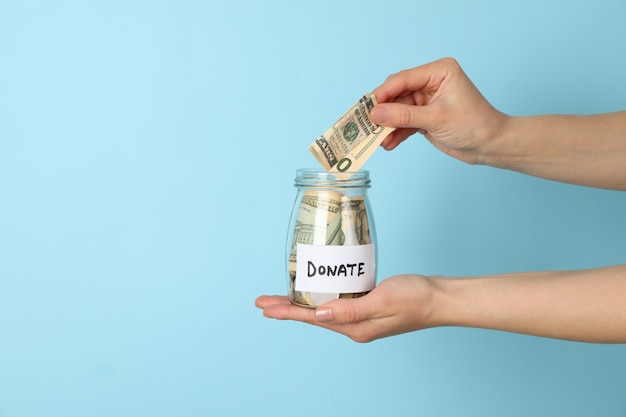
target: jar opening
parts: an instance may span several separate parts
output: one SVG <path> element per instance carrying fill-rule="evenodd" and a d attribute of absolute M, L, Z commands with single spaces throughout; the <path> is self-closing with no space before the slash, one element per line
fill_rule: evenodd
<path fill-rule="evenodd" d="M 364 187 L 369 188 L 371 181 L 369 177 L 369 171 L 365 170 L 361 170 L 350 172 L 328 172 L 322 169 L 314 169 L 308 168 L 306 169 L 299 169 L 296 171 L 295 186 L 324 187 L 330 186 L 346 188 L 355 187 Z"/>

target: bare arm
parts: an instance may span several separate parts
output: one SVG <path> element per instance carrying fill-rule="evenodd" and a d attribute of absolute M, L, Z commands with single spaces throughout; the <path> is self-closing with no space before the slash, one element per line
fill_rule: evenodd
<path fill-rule="evenodd" d="M 626 190 L 626 111 L 584 116 L 564 115 L 553 115 L 522 117 L 509 117 L 502 130 L 486 144 L 480 157 L 480 162 L 491 166 L 513 170 L 548 179 L 587 186 L 619 190 Z"/>
<path fill-rule="evenodd" d="M 389 151 L 418 131 L 436 147 L 450 156 L 472 164 L 483 164 L 517 171 L 531 175 L 553 180 L 608 189 L 626 190 L 626 111 L 587 116 L 553 115 L 522 117 L 509 116 L 495 109 L 480 93 L 455 60 L 446 58 L 392 75 L 373 91 L 380 104 L 372 108 L 371 117 L 376 123 L 397 128 L 382 144 Z"/>
<path fill-rule="evenodd" d="M 399 275 L 383 281 L 368 295 L 357 299 L 341 299 L 332 301 L 312 310 L 291 305 L 286 296 L 260 296 L 255 304 L 264 310 L 264 316 L 285 320 L 296 320 L 320 326 L 341 333 L 359 342 L 367 342 L 384 337 L 432 327 L 453 326 L 480 328 L 569 340 L 599 343 L 626 343 L 626 265 L 577 271 L 523 273 L 466 278 L 427 277 L 419 275 Z"/>
<path fill-rule="evenodd" d="M 611 267 L 579 271 L 541 272 L 502 275 L 477 278 L 438 280 L 436 293 L 442 300 L 433 304 L 437 306 L 433 322 L 439 325 L 451 325 L 486 328 L 568 340 L 607 343 L 626 343 L 626 265 Z"/>

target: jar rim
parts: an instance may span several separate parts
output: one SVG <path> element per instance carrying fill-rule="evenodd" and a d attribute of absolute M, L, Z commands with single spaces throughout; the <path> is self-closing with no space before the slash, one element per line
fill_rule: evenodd
<path fill-rule="evenodd" d="M 306 186 L 333 187 L 333 186 L 345 188 L 352 187 L 365 187 L 369 188 L 371 181 L 369 175 L 369 171 L 361 169 L 357 171 L 335 172 L 329 172 L 321 168 L 304 168 L 296 170 L 295 186 Z"/>

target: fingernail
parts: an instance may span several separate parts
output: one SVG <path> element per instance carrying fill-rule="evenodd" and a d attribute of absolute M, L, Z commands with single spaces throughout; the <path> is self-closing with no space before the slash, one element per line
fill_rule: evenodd
<path fill-rule="evenodd" d="M 321 308 L 316 310 L 315 314 L 316 320 L 323 323 L 327 323 L 332 321 L 333 317 L 332 310 L 328 308 Z"/>
<path fill-rule="evenodd" d="M 388 121 L 388 117 L 389 113 L 387 109 L 383 107 L 378 106 L 374 106 L 370 112 L 370 117 L 372 121 L 378 124 L 383 124 Z"/>

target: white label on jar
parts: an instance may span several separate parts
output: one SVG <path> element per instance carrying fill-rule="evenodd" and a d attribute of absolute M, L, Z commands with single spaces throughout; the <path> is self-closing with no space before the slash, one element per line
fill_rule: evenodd
<path fill-rule="evenodd" d="M 319 245 L 310 245 L 297 243 L 297 261 L 295 287 L 295 291 L 334 293 L 352 293 L 370 291 L 375 287 L 375 257 L 374 244 L 346 246 L 332 245 L 327 246 Z"/>

